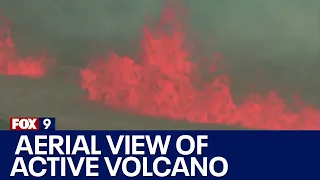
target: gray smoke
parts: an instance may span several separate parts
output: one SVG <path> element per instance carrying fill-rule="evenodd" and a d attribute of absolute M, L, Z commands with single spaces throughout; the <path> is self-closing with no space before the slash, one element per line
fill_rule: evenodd
<path fill-rule="evenodd" d="M 252 47 L 261 54 L 275 54 L 301 51 L 313 53 L 319 50 L 320 18 L 319 5 L 319 1 L 309 0 L 245 0 L 241 1 L 229 0 L 203 0 L 201 1 L 182 1 L 186 2 L 191 15 L 190 21 L 192 25 L 203 37 L 210 44 L 218 46 L 224 46 L 235 49 L 245 49 L 245 46 L 249 46 L 248 51 L 252 51 Z M 137 0 L 133 1 L 119 0 L 96 0 L 92 1 L 82 0 L 31 0 L 27 1 L 21 0 L 1 0 L 0 5 L 4 15 L 8 17 L 13 24 L 34 34 L 40 34 L 50 33 L 51 36 L 71 37 L 113 38 L 116 36 L 125 39 L 133 38 L 139 34 L 142 25 L 146 20 L 148 13 L 153 14 L 157 13 L 163 4 L 163 0 L 150 1 L 146 0 Z"/>

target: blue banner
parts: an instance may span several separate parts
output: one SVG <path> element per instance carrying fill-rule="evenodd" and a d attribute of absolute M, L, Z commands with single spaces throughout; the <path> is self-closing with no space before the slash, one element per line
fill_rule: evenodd
<path fill-rule="evenodd" d="M 2 143 L 1 152 L 1 165 L 0 176 L 2 180 L 9 179 L 34 179 L 38 177 L 42 179 L 84 179 L 91 177 L 98 179 L 142 179 L 146 177 L 154 179 L 183 179 L 187 177 L 196 179 L 257 180 L 295 179 L 304 180 L 320 179 L 320 131 L 49 131 L 13 131 L 0 131 Z"/>

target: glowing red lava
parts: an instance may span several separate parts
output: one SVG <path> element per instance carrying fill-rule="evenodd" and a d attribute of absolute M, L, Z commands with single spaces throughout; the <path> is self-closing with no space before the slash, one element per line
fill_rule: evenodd
<path fill-rule="evenodd" d="M 249 94 L 246 99 L 240 104 L 235 104 L 230 89 L 230 78 L 226 75 L 219 75 L 210 83 L 204 83 L 204 88 L 199 88 L 195 84 L 195 79 L 200 76 L 197 70 L 197 65 L 191 62 L 188 51 L 184 48 L 185 39 L 185 35 L 178 25 L 169 31 L 161 28 L 155 32 L 145 27 L 142 42 L 143 57 L 141 61 L 136 61 L 127 56 L 121 57 L 114 53 L 105 60 L 101 58 L 91 60 L 88 67 L 81 70 L 81 87 L 87 90 L 89 95 L 89 100 L 102 101 L 109 106 L 135 112 L 143 115 L 169 118 L 173 120 L 184 120 L 201 123 L 240 125 L 249 128 L 277 130 L 288 130 L 292 129 L 297 130 L 306 130 L 319 129 L 319 110 L 310 106 L 296 105 L 293 109 L 287 107 L 283 99 L 279 97 L 277 93 L 270 91 L 267 95 Z M 163 27 L 171 23 L 177 23 L 174 18 L 165 13 L 162 23 Z M 164 11 L 168 13 L 172 16 L 172 11 Z"/>
<path fill-rule="evenodd" d="M 13 41 L 11 37 L 11 32 L 9 28 L 7 23 L 5 21 L 4 26 L 0 27 L 0 74 L 4 75 L 13 76 L 21 76 L 33 78 L 39 78 L 44 76 L 48 67 L 55 61 L 53 60 L 48 60 L 46 56 L 44 55 L 40 57 L 29 57 L 23 58 L 17 57 Z"/>

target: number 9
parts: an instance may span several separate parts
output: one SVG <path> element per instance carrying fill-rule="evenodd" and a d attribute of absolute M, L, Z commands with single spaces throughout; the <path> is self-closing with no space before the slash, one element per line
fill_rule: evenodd
<path fill-rule="evenodd" d="M 43 129 L 48 129 L 49 128 L 51 124 L 51 120 L 47 118 L 43 120 L 43 125 L 46 127 Z"/>

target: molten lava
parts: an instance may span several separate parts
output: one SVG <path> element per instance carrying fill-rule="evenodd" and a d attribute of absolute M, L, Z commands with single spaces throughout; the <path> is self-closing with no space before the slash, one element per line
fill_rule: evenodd
<path fill-rule="evenodd" d="M 294 129 L 300 129 L 304 130 L 319 129 L 319 110 L 310 106 L 296 105 L 286 105 L 285 101 L 279 97 L 277 93 L 270 91 L 267 95 L 249 94 L 243 102 L 239 104 L 235 104 L 230 90 L 231 79 L 226 75 L 217 75 L 212 82 L 208 83 L 203 82 L 200 87 L 199 75 L 197 65 L 190 60 L 190 54 L 184 47 L 185 39 L 185 35 L 179 26 L 176 26 L 176 19 L 172 17 L 172 11 L 164 11 L 166 13 L 162 22 L 162 27 L 155 31 L 151 31 L 150 28 L 145 27 L 142 42 L 142 47 L 143 55 L 141 61 L 135 61 L 128 56 L 120 57 L 117 54 L 113 53 L 105 60 L 101 58 L 91 60 L 88 67 L 81 70 L 81 87 L 87 90 L 89 95 L 89 100 L 102 101 L 107 105 L 114 108 L 118 108 L 144 115 L 169 118 L 173 120 L 184 120 L 201 123 L 222 124 L 227 124 L 231 125 L 238 124 L 248 128 L 278 130 L 283 129 L 287 130 Z M 174 28 L 169 31 L 166 27 L 171 24 Z"/>
<path fill-rule="evenodd" d="M 0 74 L 4 75 L 13 76 L 23 76 L 33 78 L 39 78 L 44 76 L 48 67 L 55 61 L 52 60 L 48 60 L 46 56 L 44 55 L 41 57 L 29 57 L 23 58 L 17 57 L 13 41 L 11 37 L 11 33 L 7 23 L 5 21 L 4 26 L 0 27 Z"/>

